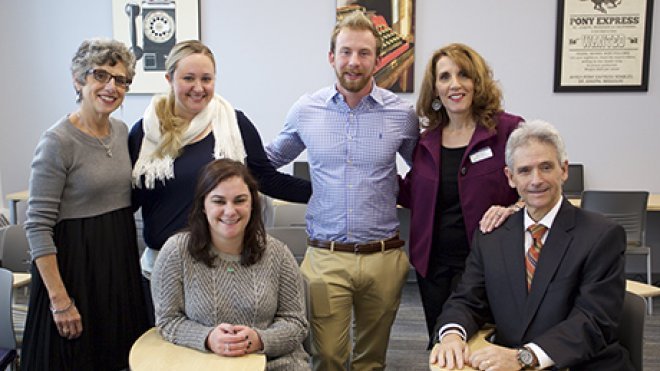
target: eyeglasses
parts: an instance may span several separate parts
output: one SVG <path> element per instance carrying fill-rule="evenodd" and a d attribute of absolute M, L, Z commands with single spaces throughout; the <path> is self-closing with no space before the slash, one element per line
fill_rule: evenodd
<path fill-rule="evenodd" d="M 114 79 L 115 85 L 123 88 L 127 90 L 132 82 L 132 80 L 125 76 L 119 75 L 112 75 L 107 71 L 102 69 L 96 68 L 87 70 L 87 75 L 92 74 L 95 80 L 101 83 L 106 84 L 111 80 L 109 79 Z"/>

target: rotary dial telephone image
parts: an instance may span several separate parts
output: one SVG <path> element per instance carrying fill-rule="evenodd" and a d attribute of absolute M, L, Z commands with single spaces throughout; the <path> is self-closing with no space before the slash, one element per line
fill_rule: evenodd
<path fill-rule="evenodd" d="M 142 59 L 143 66 L 145 71 L 165 71 L 165 62 L 170 50 L 176 43 L 175 1 L 171 0 L 143 0 L 140 4 L 134 1 L 126 2 L 125 11 L 130 20 L 129 24 L 131 41 L 131 49 L 137 60 Z M 138 44 L 138 29 L 141 29 L 141 37 L 143 44 L 141 48 Z M 139 22 L 142 27 L 137 27 Z"/>

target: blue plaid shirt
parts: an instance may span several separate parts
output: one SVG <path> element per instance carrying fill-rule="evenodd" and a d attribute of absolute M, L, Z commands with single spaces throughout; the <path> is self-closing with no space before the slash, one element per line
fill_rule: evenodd
<path fill-rule="evenodd" d="M 399 225 L 396 210 L 398 189 L 396 159 L 397 151 L 409 165 L 413 151 L 419 135 L 418 119 L 412 106 L 387 90 L 374 86 L 370 94 L 362 99 L 354 109 L 350 108 L 333 85 L 310 95 L 303 95 L 289 111 L 284 129 L 273 142 L 266 147 L 267 155 L 275 167 L 280 167 L 294 160 L 306 148 L 313 189 L 306 216 L 308 235 L 313 239 L 343 242 L 363 242 L 388 238 L 397 232 Z"/>

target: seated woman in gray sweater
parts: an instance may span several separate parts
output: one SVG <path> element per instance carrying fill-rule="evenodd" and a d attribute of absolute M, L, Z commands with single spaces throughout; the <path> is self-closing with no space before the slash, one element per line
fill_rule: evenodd
<path fill-rule="evenodd" d="M 307 335 L 308 325 L 305 315 L 302 278 L 294 257 L 284 244 L 266 235 L 260 212 L 258 185 L 245 166 L 237 161 L 222 159 L 210 163 L 203 168 L 196 188 L 187 231 L 172 236 L 164 245 L 156 261 L 152 275 L 152 292 L 155 308 L 156 324 L 164 338 L 173 343 L 226 356 L 239 356 L 260 351 L 267 355 L 267 370 L 309 370 L 308 356 L 301 345 Z"/>

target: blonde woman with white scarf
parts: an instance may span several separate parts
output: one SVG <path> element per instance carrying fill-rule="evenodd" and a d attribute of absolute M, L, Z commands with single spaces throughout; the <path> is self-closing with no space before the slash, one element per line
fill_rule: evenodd
<path fill-rule="evenodd" d="M 144 239 L 147 246 L 141 260 L 151 324 L 153 325 L 153 311 L 148 280 L 159 250 L 168 238 L 186 225 L 199 170 L 214 159 L 229 158 L 246 164 L 259 183 L 260 191 L 272 197 L 294 202 L 307 202 L 311 194 L 311 186 L 309 182 L 276 171 L 267 158 L 259 135 L 255 127 L 242 112 L 234 109 L 230 103 L 215 93 L 216 71 L 215 59 L 210 49 L 199 41 L 190 40 L 178 43 L 170 52 L 166 65 L 166 76 L 171 88 L 168 95 L 155 96 L 145 111 L 144 117 L 133 126 L 129 135 L 129 149 L 133 165 L 133 206 L 135 210 L 141 207 L 144 226 Z"/>

